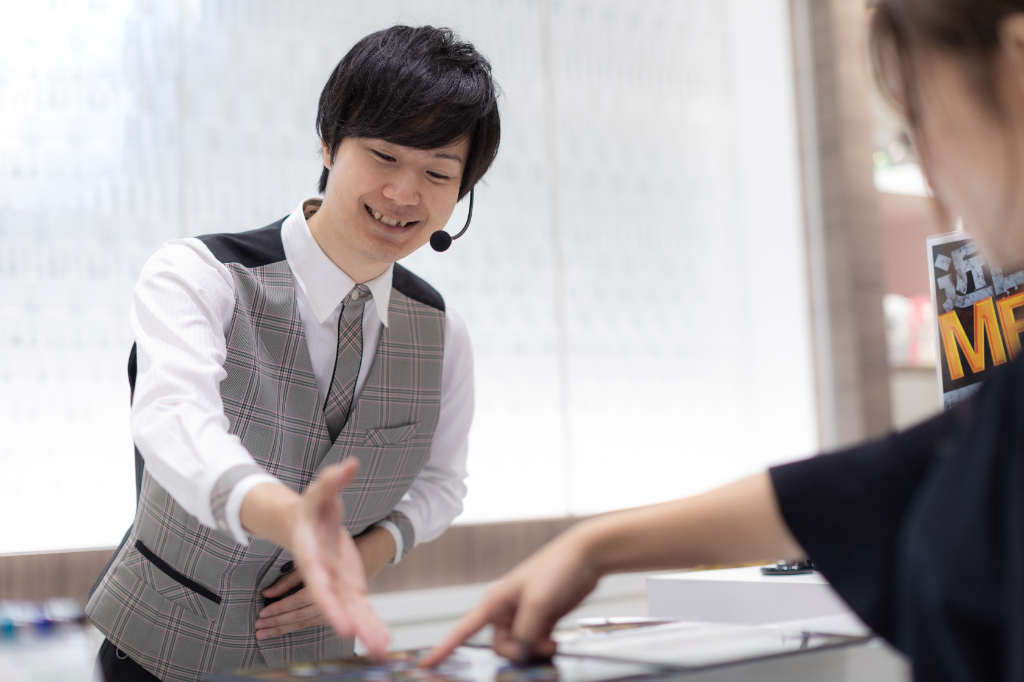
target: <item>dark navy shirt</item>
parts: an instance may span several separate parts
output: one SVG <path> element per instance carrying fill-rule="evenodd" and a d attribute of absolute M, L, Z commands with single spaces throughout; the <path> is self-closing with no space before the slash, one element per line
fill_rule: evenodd
<path fill-rule="evenodd" d="M 913 428 L 849 449 L 770 469 L 783 517 L 791 531 L 835 589 L 869 626 L 911 657 L 916 681 L 1024 681 L 1024 382 L 1024 363 L 1019 359 L 994 374 L 971 401 Z"/>

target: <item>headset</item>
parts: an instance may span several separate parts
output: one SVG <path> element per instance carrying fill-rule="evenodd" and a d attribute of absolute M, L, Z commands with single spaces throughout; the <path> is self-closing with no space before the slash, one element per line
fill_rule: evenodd
<path fill-rule="evenodd" d="M 445 252 L 451 245 L 453 240 L 459 238 L 465 234 L 468 229 L 472 218 L 474 201 L 475 187 L 470 193 L 470 197 L 468 213 L 466 222 L 463 228 L 454 237 L 442 230 L 435 231 L 431 236 L 429 241 L 432 248 L 437 252 Z"/>

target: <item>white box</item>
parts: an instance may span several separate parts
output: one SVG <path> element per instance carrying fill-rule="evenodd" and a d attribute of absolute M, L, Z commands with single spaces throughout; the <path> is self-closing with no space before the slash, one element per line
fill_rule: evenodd
<path fill-rule="evenodd" d="M 758 624 L 811 619 L 839 615 L 856 617 L 821 574 L 766 576 L 760 572 L 760 567 L 741 568 L 675 573 L 649 577 L 647 581 L 649 616 L 654 617 L 667 617 L 728 623 Z"/>

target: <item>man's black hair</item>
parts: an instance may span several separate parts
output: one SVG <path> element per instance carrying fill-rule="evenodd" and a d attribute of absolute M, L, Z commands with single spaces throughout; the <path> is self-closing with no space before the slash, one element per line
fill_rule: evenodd
<path fill-rule="evenodd" d="M 486 172 L 496 156 L 500 139 L 500 122 L 497 102 L 498 90 L 492 79 L 490 63 L 469 43 L 461 40 L 448 28 L 395 26 L 369 35 L 357 43 L 338 64 L 321 93 L 316 123 L 319 135 L 330 151 L 332 161 L 344 137 L 377 138 L 394 144 L 420 149 L 432 149 L 448 145 L 468 135 L 471 142 L 458 195 L 462 199 Z M 324 167 L 319 183 L 319 193 L 325 192 L 329 170 Z"/>

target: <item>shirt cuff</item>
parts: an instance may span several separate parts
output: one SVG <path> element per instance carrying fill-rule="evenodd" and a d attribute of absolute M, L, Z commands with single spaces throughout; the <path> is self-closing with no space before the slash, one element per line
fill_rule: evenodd
<path fill-rule="evenodd" d="M 404 554 L 404 545 L 401 532 L 397 526 L 391 521 L 385 520 L 377 523 L 375 526 L 384 528 L 390 532 L 394 540 L 395 546 L 395 554 L 390 564 L 398 564 L 401 560 Z"/>
<path fill-rule="evenodd" d="M 265 472 L 249 474 L 237 482 L 231 491 L 224 507 L 224 520 L 227 524 L 229 532 L 239 544 L 248 545 L 250 536 L 242 527 L 240 517 L 241 505 L 248 492 L 258 485 L 264 483 L 281 483 L 275 477 Z"/>

